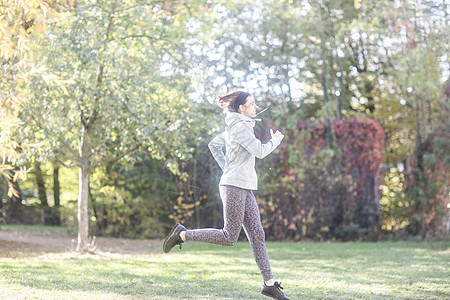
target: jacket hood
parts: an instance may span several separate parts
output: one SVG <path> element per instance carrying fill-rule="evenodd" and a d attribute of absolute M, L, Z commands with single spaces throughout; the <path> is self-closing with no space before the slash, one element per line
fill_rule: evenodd
<path fill-rule="evenodd" d="M 252 127 L 255 125 L 255 120 L 242 114 L 234 112 L 228 112 L 225 118 L 225 122 L 228 128 L 230 128 L 236 124 L 240 122 L 246 122 L 250 123 Z"/>

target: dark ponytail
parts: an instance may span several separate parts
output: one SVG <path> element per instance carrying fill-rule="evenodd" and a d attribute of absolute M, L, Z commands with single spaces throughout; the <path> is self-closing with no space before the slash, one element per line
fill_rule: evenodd
<path fill-rule="evenodd" d="M 246 103 L 246 99 L 250 96 L 250 94 L 242 91 L 236 91 L 223 96 L 219 96 L 218 104 L 221 108 L 230 112 L 239 112 L 239 107 L 240 105 L 244 105 Z"/>

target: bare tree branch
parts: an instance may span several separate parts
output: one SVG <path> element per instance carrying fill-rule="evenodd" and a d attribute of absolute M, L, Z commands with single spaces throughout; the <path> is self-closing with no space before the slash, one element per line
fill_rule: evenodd
<path fill-rule="evenodd" d="M 75 167 L 80 166 L 78 163 L 74 164 L 69 164 L 69 165 L 65 163 L 61 160 L 57 158 L 55 158 L 55 161 L 62 165 L 66 168 L 71 168 Z"/>
<path fill-rule="evenodd" d="M 53 134 L 47 127 L 43 125 L 39 122 L 40 118 L 33 113 L 29 108 L 28 111 L 31 116 L 32 116 L 31 120 L 40 128 L 44 130 L 46 134 L 47 134 L 50 136 L 54 135 Z M 78 158 L 79 155 L 78 152 L 74 151 L 73 148 L 68 145 L 64 140 L 60 140 L 60 141 L 65 148 L 76 158 Z"/>
<path fill-rule="evenodd" d="M 128 151 L 124 152 L 122 155 L 114 157 L 107 158 L 103 158 L 102 160 L 97 163 L 93 165 L 88 168 L 88 172 L 90 172 L 96 168 L 106 163 L 113 162 L 115 162 L 121 159 L 126 156 L 131 154 L 140 148 L 141 145 L 138 145 Z"/>

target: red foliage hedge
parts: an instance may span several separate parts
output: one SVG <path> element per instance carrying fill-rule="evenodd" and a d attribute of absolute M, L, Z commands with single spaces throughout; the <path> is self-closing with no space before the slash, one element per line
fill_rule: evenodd
<path fill-rule="evenodd" d="M 337 120 L 330 122 L 299 121 L 296 131 L 290 132 L 286 142 L 281 148 L 281 161 L 277 176 L 268 176 L 263 178 L 266 189 L 260 197 L 266 200 L 260 204 L 268 218 L 262 219 L 269 236 L 282 239 L 320 239 L 332 237 L 350 238 L 356 234 L 377 230 L 379 226 L 380 211 L 379 206 L 379 194 L 380 168 L 384 146 L 385 133 L 378 121 L 368 118 L 355 118 L 346 120 Z"/>

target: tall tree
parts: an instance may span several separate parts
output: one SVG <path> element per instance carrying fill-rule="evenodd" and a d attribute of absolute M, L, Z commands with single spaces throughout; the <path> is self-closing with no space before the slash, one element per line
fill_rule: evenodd
<path fill-rule="evenodd" d="M 195 3 L 135 2 L 114 0 L 79 2 L 65 21 L 52 24 L 52 30 L 45 36 L 48 49 L 37 54 L 36 59 L 51 75 L 44 74 L 29 81 L 28 88 L 34 97 L 24 107 L 22 117 L 28 123 L 36 138 L 44 143 L 46 148 L 63 152 L 68 159 L 64 164 L 79 167 L 78 226 L 77 251 L 87 251 L 90 247 L 88 240 L 88 207 L 89 175 L 99 166 L 128 157 L 138 149 L 147 148 L 154 157 L 166 160 L 172 171 L 177 172 L 176 159 L 189 157 L 189 150 L 183 141 L 190 124 L 194 123 L 185 94 L 189 82 L 185 75 L 184 49 L 182 42 L 187 33 L 185 27 Z"/>
<path fill-rule="evenodd" d="M 449 104 L 444 95 L 445 85 L 442 79 L 442 68 L 448 68 L 448 40 L 445 36 L 446 28 L 448 37 L 448 16 L 441 18 L 443 14 L 441 3 L 426 1 L 417 1 L 410 3 L 401 3 L 391 17 L 394 23 L 392 30 L 403 38 L 396 43 L 397 51 L 391 59 L 397 67 L 392 73 L 394 82 L 402 109 L 401 119 L 404 126 L 401 136 L 406 152 L 401 159 L 404 169 L 404 190 L 408 209 L 410 213 L 407 229 L 410 233 L 424 237 L 434 234 L 444 215 L 443 211 L 448 203 L 442 200 L 447 184 L 438 179 L 440 172 L 446 172 L 449 167 L 445 155 L 440 155 L 439 145 L 447 145 L 439 142 L 443 137 L 443 130 L 448 129 L 448 114 Z"/>
<path fill-rule="evenodd" d="M 19 129 L 21 124 L 16 117 L 22 103 L 27 100 L 27 95 L 19 86 L 22 81 L 27 79 L 33 72 L 26 64 L 26 59 L 30 54 L 32 49 L 38 45 L 40 36 L 45 29 L 50 15 L 57 18 L 55 7 L 59 5 L 58 1 L 54 1 L 51 7 L 47 2 L 38 0 L 22 1 L 15 1 L 7 0 L 0 3 L 0 44 L 0 104 L 0 150 L 3 154 L 2 161 L 0 165 L 0 174 L 11 182 L 26 178 L 27 169 L 14 168 L 21 148 L 27 148 L 33 145 L 17 140 L 15 133 Z M 8 196 L 12 199 L 20 196 L 15 188 L 19 183 L 15 183 L 10 186 Z"/>

